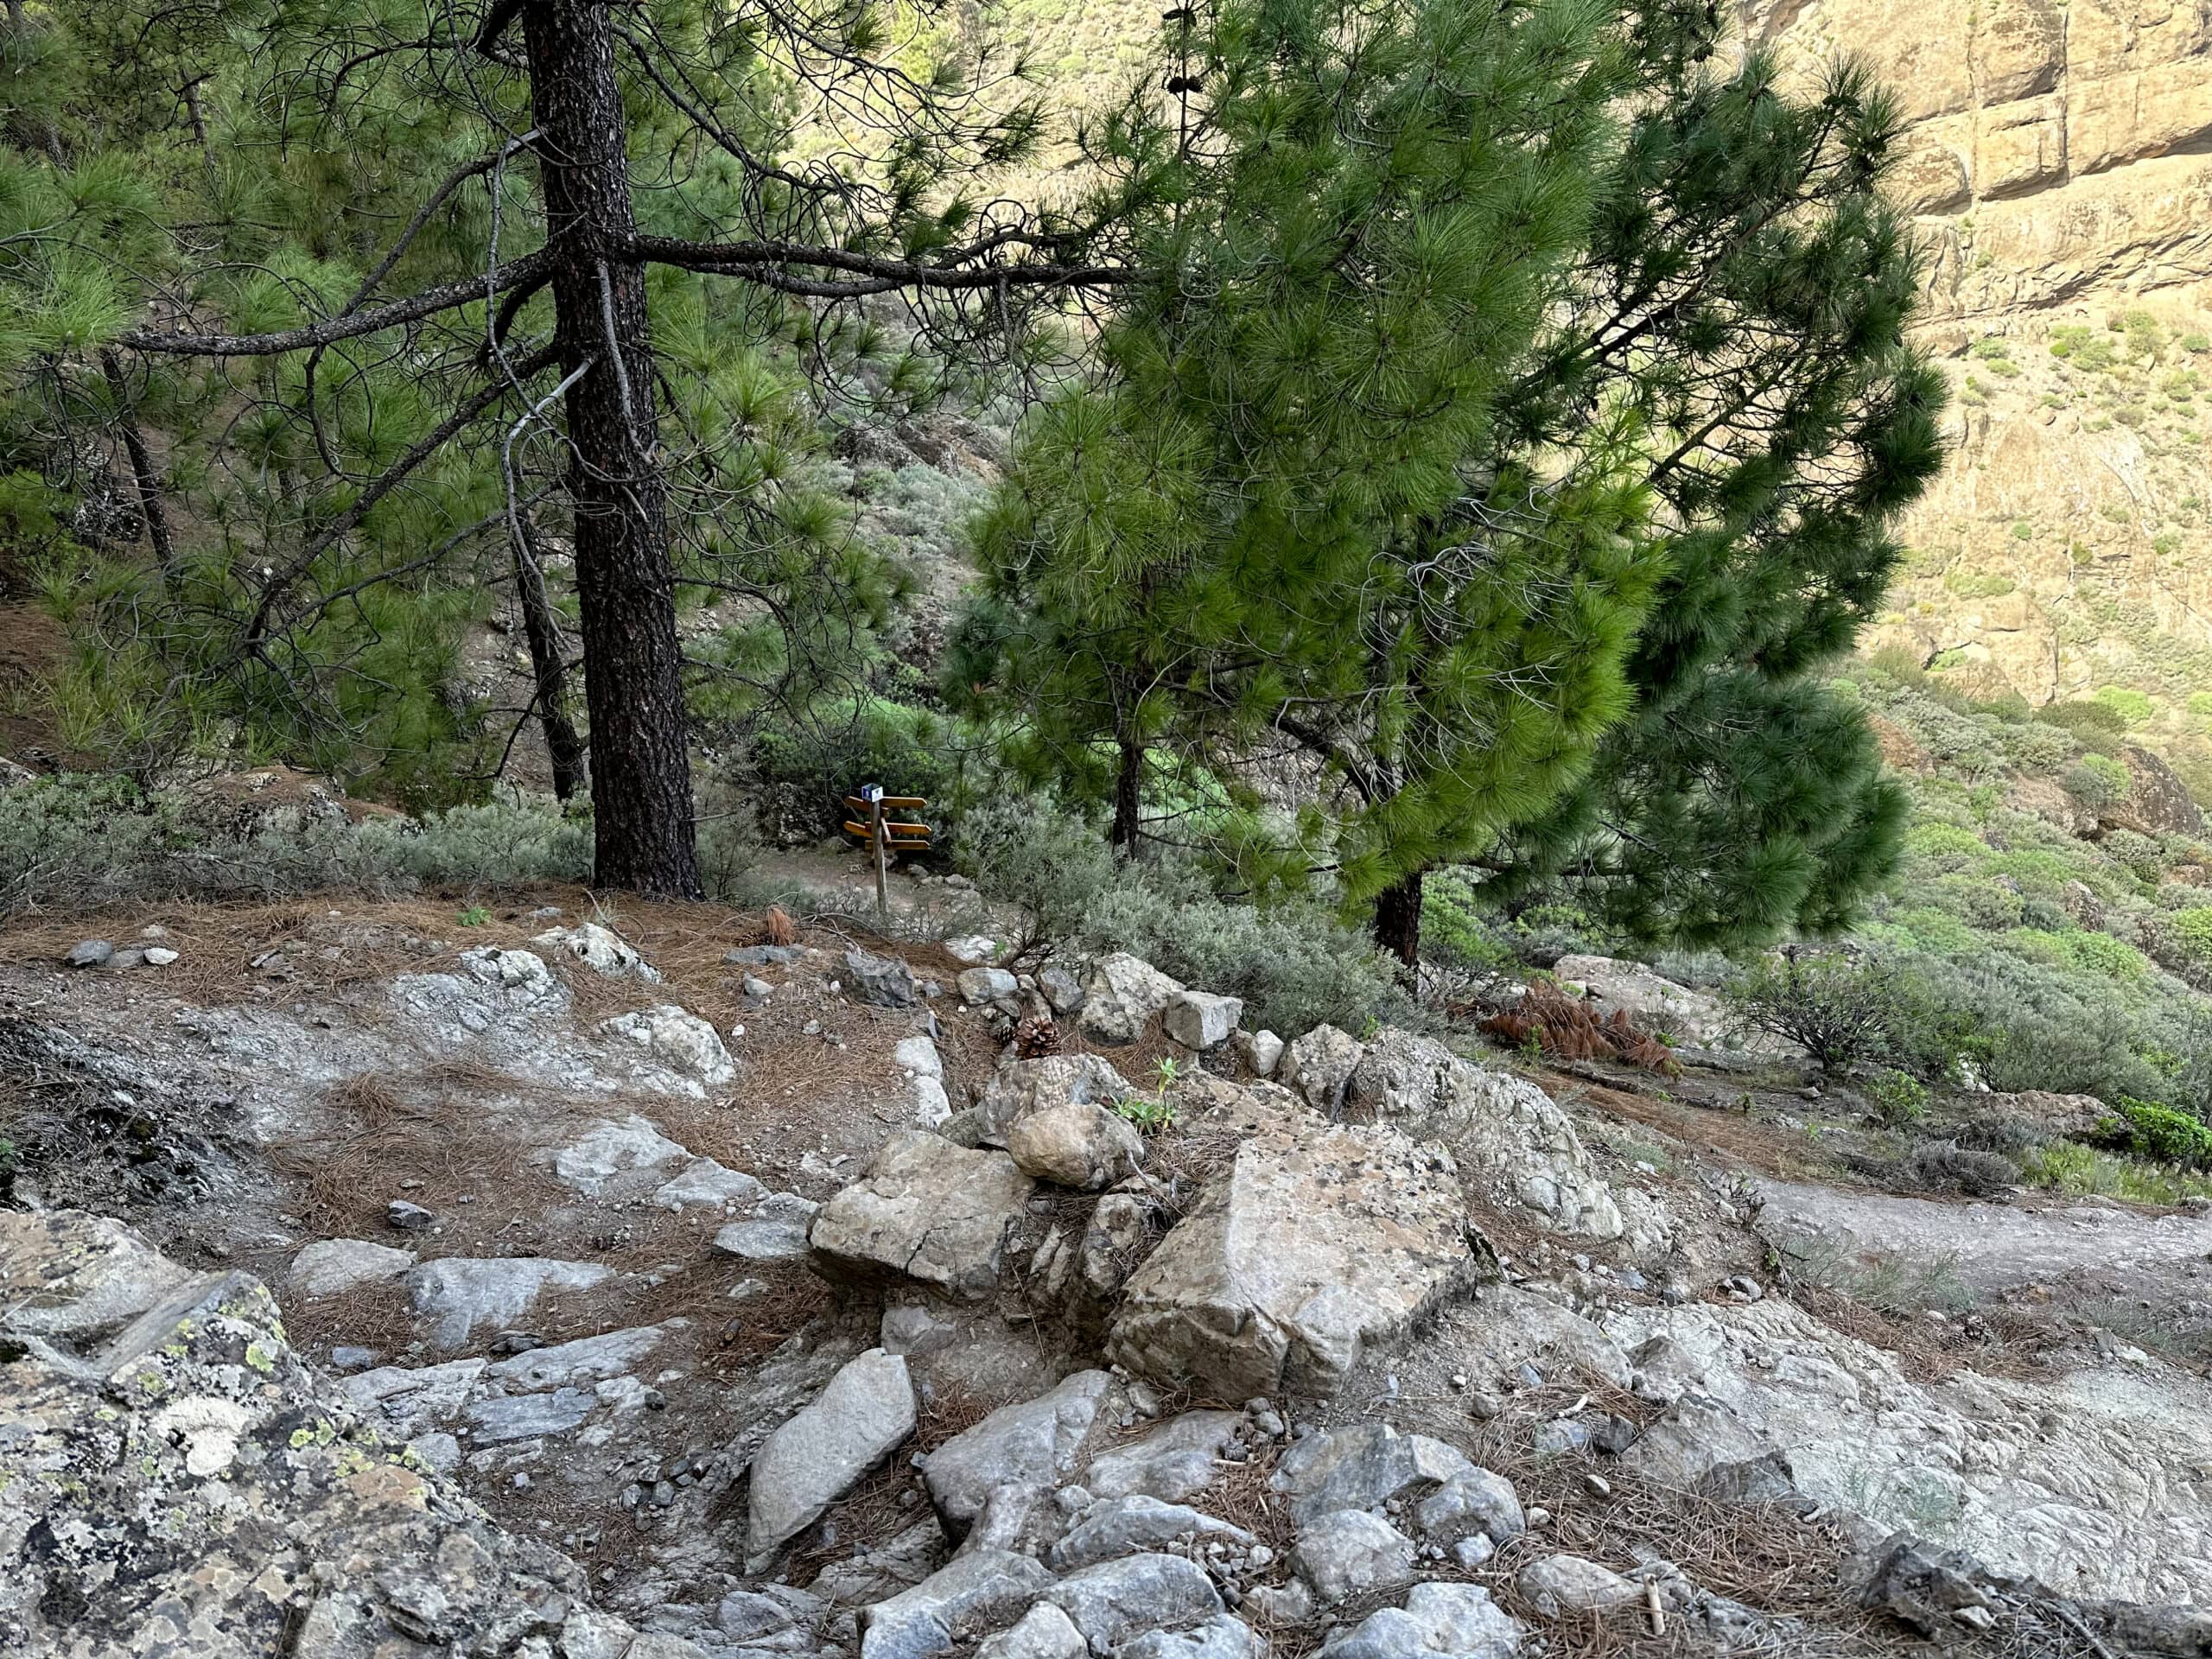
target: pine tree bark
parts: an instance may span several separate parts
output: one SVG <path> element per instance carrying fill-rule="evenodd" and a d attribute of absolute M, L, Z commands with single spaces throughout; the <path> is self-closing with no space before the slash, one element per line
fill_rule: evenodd
<path fill-rule="evenodd" d="M 544 586 L 543 555 L 534 524 L 526 514 L 520 517 L 520 532 L 513 550 L 516 582 L 526 644 L 532 666 L 535 701 L 549 754 L 553 791 L 557 800 L 566 804 L 585 782 L 584 747 L 569 714 L 569 695 L 561 633 Z"/>
<path fill-rule="evenodd" d="M 1374 930 L 1377 943 L 1403 965 L 1409 974 L 1419 967 L 1421 904 L 1425 871 L 1416 869 L 1384 890 L 1377 898 Z"/>
<path fill-rule="evenodd" d="M 121 363 L 114 351 L 104 349 L 99 353 L 103 375 L 116 402 L 123 442 L 132 469 L 143 521 L 164 585 L 174 589 L 180 575 L 166 512 L 160 475 L 137 416 Z"/>
<path fill-rule="evenodd" d="M 1145 751 L 1142 742 L 1124 739 L 1120 742 L 1114 802 L 1114 815 L 1109 834 L 1109 843 L 1127 857 L 1134 859 L 1139 852 L 1141 836 L 1141 791 Z"/>
<path fill-rule="evenodd" d="M 636 232 L 623 111 L 606 0 L 533 0 L 521 9 L 553 273 L 551 284 L 564 369 L 592 364 L 566 394 L 578 594 L 582 613 L 594 822 L 594 880 L 603 886 L 680 897 L 701 896 L 670 538 L 657 438 L 656 376 L 642 267 L 612 257 Z"/>

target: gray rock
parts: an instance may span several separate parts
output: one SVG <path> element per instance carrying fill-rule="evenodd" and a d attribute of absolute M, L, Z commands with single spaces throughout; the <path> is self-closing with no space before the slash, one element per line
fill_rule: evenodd
<path fill-rule="evenodd" d="M 774 988 L 769 982 L 748 973 L 741 981 L 741 990 L 746 996 L 758 1000 L 765 1000 L 772 995 Z"/>
<path fill-rule="evenodd" d="M 1079 1013 L 1084 1001 L 1084 991 L 1081 982 L 1066 968 L 1055 964 L 1045 967 L 1037 976 L 1039 990 L 1054 1014 L 1063 1017 Z"/>
<path fill-rule="evenodd" d="M 991 963 L 998 954 L 998 943 L 988 936 L 970 935 L 949 938 L 944 941 L 944 950 L 956 960 L 969 966 Z"/>
<path fill-rule="evenodd" d="M 904 961 L 876 955 L 855 947 L 844 953 L 844 985 L 847 995 L 857 1002 L 893 1009 L 917 1007 L 919 998 L 912 970 Z"/>
<path fill-rule="evenodd" d="M 646 982 L 658 982 L 662 976 L 631 946 L 606 927 L 588 921 L 566 930 L 552 930 L 535 937 L 531 943 L 548 953 L 564 952 L 603 976 L 620 978 L 632 978 Z"/>
<path fill-rule="evenodd" d="M 1259 1642 L 1249 1625 L 1224 1613 L 1185 1631 L 1150 1631 L 1125 1643 L 1115 1651 L 1114 1659 L 1252 1659 L 1259 1651 Z"/>
<path fill-rule="evenodd" d="M 429 1338 L 437 1347 L 450 1349 L 463 1345 L 478 1326 L 508 1327 L 520 1319 L 546 1290 L 588 1290 L 610 1277 L 612 1270 L 602 1265 L 539 1258 L 484 1259 L 447 1257 L 410 1268 L 404 1277 L 416 1315 L 430 1322 Z"/>
<path fill-rule="evenodd" d="M 1367 1423 L 1308 1435 L 1285 1452 L 1269 1482 L 1273 1490 L 1290 1495 L 1294 1516 L 1300 1522 L 1336 1510 L 1374 1510 L 1395 1500 L 1424 1495 L 1463 1475 L 1482 1472 L 1457 1450 L 1428 1436 L 1403 1434 L 1385 1423 Z"/>
<path fill-rule="evenodd" d="M 1244 1008 L 1240 998 L 1186 989 L 1176 994 L 1166 1005 L 1162 1023 L 1166 1033 L 1178 1043 L 1198 1052 L 1210 1052 L 1227 1042 L 1236 1029 Z"/>
<path fill-rule="evenodd" d="M 1430 1582 L 1415 1585 L 1407 1596 L 1402 1608 L 1382 1608 L 1320 1649 L 1330 1659 L 1510 1659 L 1526 1633 L 1524 1627 L 1496 1606 L 1485 1589 L 1471 1584 Z"/>
<path fill-rule="evenodd" d="M 912 1305 L 897 1305 L 887 1308 L 880 1321 L 880 1345 L 889 1352 L 918 1356 L 943 1348 L 958 1338 L 958 1326 L 938 1318 L 925 1307 Z"/>
<path fill-rule="evenodd" d="M 861 1179 L 823 1205 L 813 1220 L 810 1236 L 815 1262 L 830 1275 L 870 1279 L 911 1277 L 963 1295 L 981 1295 L 995 1287 L 1007 1234 L 1024 1211 L 1033 1185 L 1003 1152 L 963 1150 L 938 1135 L 906 1129 L 887 1137 Z"/>
<path fill-rule="evenodd" d="M 1242 1412 L 1195 1410 L 1170 1418 L 1143 1434 L 1096 1455 L 1085 1477 L 1085 1484 L 1096 1497 L 1108 1499 L 1142 1494 L 1168 1503 L 1180 1503 L 1211 1484 L 1219 1471 L 1219 1460 L 1245 1429 L 1247 1420 Z"/>
<path fill-rule="evenodd" d="M 598 1197 L 620 1185 L 634 1184 L 641 1188 L 657 1179 L 657 1172 L 692 1157 L 686 1148 L 660 1134 L 656 1124 L 633 1114 L 620 1122 L 601 1119 L 576 1141 L 557 1151 L 553 1162 L 556 1179 L 587 1197 Z M 634 1183 L 624 1183 L 625 1176 L 635 1176 Z"/>
<path fill-rule="evenodd" d="M 795 1260 L 805 1256 L 810 1249 L 808 1230 L 819 1206 L 795 1193 L 772 1194 L 757 1205 L 754 1215 L 721 1228 L 715 1236 L 713 1247 L 723 1253 L 750 1261 Z"/>
<path fill-rule="evenodd" d="M 179 960 L 179 952 L 169 947 L 154 945 L 145 947 L 141 953 L 141 957 L 145 965 L 156 968 L 168 967 Z"/>
<path fill-rule="evenodd" d="M 416 1259 L 415 1252 L 357 1240 L 333 1239 L 316 1242 L 302 1249 L 294 1258 L 287 1279 L 288 1288 L 309 1299 L 333 1296 L 364 1285 L 393 1280 L 414 1265 Z"/>
<path fill-rule="evenodd" d="M 1640 1603 L 1645 1596 L 1642 1586 L 1600 1564 L 1574 1554 L 1559 1554 L 1534 1561 L 1521 1568 L 1516 1583 L 1522 1594 L 1541 1612 L 1551 1617 L 1567 1611 L 1605 1611 Z"/>
<path fill-rule="evenodd" d="M 1335 1391 L 1370 1345 L 1397 1341 L 1469 1280 L 1474 1270 L 1459 1185 L 1447 1157 L 1389 1128 L 1322 1125 L 1268 1084 L 1247 1091 L 1220 1084 L 1230 1096 L 1253 1100 L 1259 1126 L 1238 1148 L 1232 1165 L 1128 1280 L 1109 1332 L 1108 1357 L 1130 1370 L 1175 1387 L 1192 1382 L 1219 1396 L 1237 1400 L 1293 1389 L 1325 1395 Z"/>
<path fill-rule="evenodd" d="M 378 1356 L 374 1350 L 357 1345 L 341 1345 L 332 1348 L 330 1358 L 333 1369 L 341 1372 L 359 1372 L 372 1369 L 376 1363 Z"/>
<path fill-rule="evenodd" d="M 1098 1190 L 1137 1172 L 1144 1157 L 1143 1141 L 1135 1126 L 1114 1112 L 1098 1105 L 1068 1102 L 1033 1113 L 1015 1122 L 1007 1132 L 1006 1147 L 1017 1166 L 1031 1177 L 1079 1190 Z"/>
<path fill-rule="evenodd" d="M 1109 1192 L 1102 1197 L 1090 1214 L 1077 1250 L 1077 1271 L 1083 1288 L 1101 1305 L 1109 1302 L 1141 1262 L 1154 1241 L 1154 1219 L 1159 1209 L 1150 1198 L 1131 1192 Z"/>
<path fill-rule="evenodd" d="M 927 1035 L 918 1034 L 902 1039 L 893 1047 L 893 1063 L 918 1077 L 942 1080 L 944 1062 L 935 1044 Z"/>
<path fill-rule="evenodd" d="M 1264 1030 L 1253 1033 L 1239 1033 L 1235 1045 L 1255 1076 L 1263 1078 L 1273 1077 L 1280 1067 L 1286 1046 L 1282 1039 L 1271 1031 Z"/>
<path fill-rule="evenodd" d="M 400 1440 L 415 1440 L 441 1426 L 458 1421 L 488 1364 L 483 1358 L 468 1358 L 427 1367 L 380 1366 L 343 1379 L 340 1388 L 381 1431 Z"/>
<path fill-rule="evenodd" d="M 914 1429 L 916 1416 L 913 1393 L 905 1358 L 877 1349 L 861 1355 L 841 1369 L 818 1398 L 778 1428 L 756 1455 L 752 1466 L 747 1537 L 750 1571 L 760 1571 L 779 1548 L 809 1525 Z"/>
<path fill-rule="evenodd" d="M 990 967 L 975 967 L 964 970 L 957 976 L 956 986 L 963 1001 L 971 1007 L 1016 997 L 1020 990 L 1015 976 L 1005 969 Z"/>
<path fill-rule="evenodd" d="M 1049 1562 L 1062 1573 L 1141 1551 L 1158 1549 L 1188 1534 L 1249 1547 L 1255 1540 L 1246 1530 L 1184 1505 L 1168 1503 L 1141 1494 L 1094 1502 L 1050 1551 Z"/>
<path fill-rule="evenodd" d="M 0 1318 L 12 1333 L 81 1347 L 161 1305 L 194 1276 L 162 1255 L 118 1221 L 72 1211 L 28 1212 L 0 1209 Z"/>
<path fill-rule="evenodd" d="M 1048 1603 L 1040 1603 L 1032 1607 L 1014 1626 L 985 1640 L 976 1650 L 976 1659 L 1085 1659 L 1089 1649 L 1082 1634 L 1062 1610 Z"/>
<path fill-rule="evenodd" d="M 728 965 L 755 968 L 769 965 L 786 965 L 798 961 L 804 954 L 803 947 L 766 944 L 733 949 L 726 954 L 722 961 Z"/>
<path fill-rule="evenodd" d="M 735 1206 L 756 1205 L 768 1197 L 767 1190 L 754 1176 L 728 1169 L 712 1158 L 696 1159 L 652 1192 L 652 1202 L 659 1208 L 676 1211 L 692 1205 Z"/>
<path fill-rule="evenodd" d="M 1313 1516 L 1302 1525 L 1291 1564 L 1325 1605 L 1410 1582 L 1414 1579 L 1414 1545 L 1382 1519 L 1363 1510 L 1345 1509 Z"/>
<path fill-rule="evenodd" d="M 188 1659 L 286 1653 L 341 1659 L 404 1653 L 538 1650 L 574 1659 L 702 1659 L 696 1649 L 675 1637 L 643 1637 L 616 1616 L 596 1610 L 584 1572 L 543 1544 L 512 1536 L 435 1471 L 459 1446 L 426 1441 L 409 1458 L 291 1348 L 270 1294 L 248 1274 L 186 1275 L 126 1329 L 62 1357 L 39 1341 L 7 1367 L 10 1425 L 0 1432 L 0 1538 L 10 1540 L 4 1598 L 10 1648 L 29 1655 L 171 1655 Z M 23 1290 L 43 1286 L 46 1325 L 101 1329 L 106 1314 L 71 1305 L 74 1288 L 99 1295 L 103 1282 L 66 1251 L 73 1233 L 61 1211 L 9 1234 L 0 1261 L 0 1319 L 21 1339 Z M 53 1539 L 54 1548 L 21 1548 L 23 1539 Z"/>
<path fill-rule="evenodd" d="M 471 1446 L 479 1448 L 572 1431 L 585 1421 L 597 1402 L 593 1393 L 564 1386 L 549 1393 L 486 1398 L 473 1402 L 467 1409 Z"/>
<path fill-rule="evenodd" d="M 861 1659 L 931 1659 L 963 1641 L 1007 1624 L 1034 1603 L 1052 1578 L 1043 1564 L 1027 1556 L 981 1551 L 959 1557 L 918 1585 L 861 1610 Z"/>
<path fill-rule="evenodd" d="M 1264 1624 L 1285 1629 L 1302 1626 L 1315 1615 L 1315 1600 L 1312 1591 L 1303 1581 L 1294 1578 L 1281 1585 L 1260 1585 L 1246 1591 L 1242 1609 Z"/>
<path fill-rule="evenodd" d="M 1471 1467 L 1453 1476 L 1419 1504 L 1415 1516 L 1422 1534 L 1434 1542 L 1454 1543 L 1479 1535 L 1502 1544 L 1525 1531 L 1525 1514 L 1514 1487 L 1504 1477 L 1484 1468 Z"/>
<path fill-rule="evenodd" d="M 116 952 L 111 942 L 103 939 L 86 939 L 79 942 L 71 947 L 63 959 L 66 965 L 79 969 L 99 967 L 106 964 Z"/>
<path fill-rule="evenodd" d="M 675 1005 L 662 1006 L 615 1016 L 596 1027 L 600 1034 L 639 1050 L 656 1071 L 644 1079 L 651 1086 L 696 1094 L 734 1079 L 738 1069 L 713 1025 Z"/>
<path fill-rule="evenodd" d="M 1130 1637 L 1147 1632 L 1185 1629 L 1223 1613 L 1219 1594 L 1205 1569 L 1179 1556 L 1147 1553 L 1077 1570 L 1040 1592 L 1039 1599 L 1059 1607 L 1082 1633 L 1094 1654 L 1109 1654 Z"/>
<path fill-rule="evenodd" d="M 995 1488 L 1007 1483 L 1053 1485 L 1076 1470 L 1112 1377 L 1102 1370 L 1076 1373 L 1039 1398 L 1002 1407 L 929 1453 L 921 1468 L 931 1500 L 946 1527 L 957 1536 L 965 1534 Z"/>
<path fill-rule="evenodd" d="M 1137 1041 L 1149 1023 L 1183 988 L 1182 984 L 1128 953 L 1115 953 L 1095 963 L 1085 985 L 1081 1019 L 1084 1032 L 1099 1042 L 1119 1046 Z"/>
<path fill-rule="evenodd" d="M 1001 1065 L 987 1086 L 977 1109 L 982 1119 L 981 1136 L 985 1144 L 1003 1145 L 1012 1127 L 1025 1117 L 1067 1103 L 1112 1104 L 1137 1092 L 1109 1062 L 1095 1055 L 1053 1055 L 1035 1060 L 1012 1060 Z"/>
<path fill-rule="evenodd" d="M 397 1230 L 417 1232 L 427 1230 L 434 1224 L 435 1217 L 432 1211 L 423 1206 L 404 1199 L 392 1199 L 387 1203 L 385 1213 L 386 1224 Z"/>
<path fill-rule="evenodd" d="M 714 1622 L 721 1634 L 738 1643 L 754 1643 L 791 1630 L 795 1621 L 793 1609 L 775 1597 L 760 1592 L 740 1590 L 728 1593 L 717 1605 Z"/>
<path fill-rule="evenodd" d="M 1357 1039 L 1332 1025 L 1319 1026 L 1290 1043 L 1279 1069 L 1280 1080 L 1300 1096 L 1311 1109 L 1333 1119 L 1342 1115 L 1350 1080 L 1363 1053 L 1363 1046 Z"/>
<path fill-rule="evenodd" d="M 809 1587 L 812 1594 L 840 1607 L 865 1607 L 891 1598 L 923 1582 L 944 1564 L 948 1542 L 933 1516 L 926 1516 L 882 1544 L 860 1544 L 848 1555 L 828 1565 Z"/>
<path fill-rule="evenodd" d="M 492 1363 L 485 1375 L 512 1389 L 539 1390 L 592 1383 L 631 1372 L 661 1344 L 688 1328 L 689 1321 L 678 1318 L 650 1326 L 633 1327 L 530 1350 Z"/>

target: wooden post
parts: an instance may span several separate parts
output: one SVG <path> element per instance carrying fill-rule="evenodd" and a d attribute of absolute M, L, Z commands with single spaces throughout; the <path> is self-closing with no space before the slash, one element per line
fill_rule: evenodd
<path fill-rule="evenodd" d="M 874 855 L 877 912 L 880 918 L 888 918 L 887 877 L 887 856 L 886 821 L 882 787 L 870 785 L 863 791 L 869 803 L 870 845 Z"/>

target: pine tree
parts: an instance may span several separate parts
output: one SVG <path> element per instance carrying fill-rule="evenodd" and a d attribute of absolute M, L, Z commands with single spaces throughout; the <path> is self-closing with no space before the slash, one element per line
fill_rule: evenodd
<path fill-rule="evenodd" d="M 981 540 L 995 588 L 958 669 L 973 685 L 995 664 L 1018 760 L 1087 799 L 1113 785 L 1116 839 L 1130 839 L 1145 757 L 1173 753 L 1181 800 L 1212 804 L 1211 836 L 1257 876 L 1324 867 L 1402 959 L 1417 958 L 1423 873 L 1457 860 L 1482 862 L 1499 904 L 1578 881 L 1610 925 L 1643 936 L 1719 943 L 1840 920 L 1885 867 L 1900 810 L 1861 724 L 1817 678 L 1879 598 L 1894 552 L 1884 527 L 1937 465 L 1938 381 L 1903 341 L 1917 276 L 1902 223 L 1878 197 L 1896 129 L 1890 102 L 1850 68 L 1801 97 L 1758 54 L 1721 72 L 1714 11 L 1663 3 L 1577 22 L 1525 58 L 1518 53 L 1571 15 L 1540 9 L 1484 19 L 1416 4 L 1347 18 L 1326 6 L 1229 9 L 1199 55 L 1209 92 L 1182 216 L 1143 264 L 1179 276 L 1118 292 L 1101 382 L 1066 398 L 1039 423 Z M 1529 168 L 1565 159 L 1589 185 L 1467 241 L 1433 233 L 1439 202 L 1467 212 L 1497 175 L 1420 172 L 1445 152 L 1423 138 L 1471 124 L 1439 87 L 1482 87 L 1473 131 Z M 1217 804 L 1255 796 L 1236 780 L 1287 749 L 1318 776 L 1317 805 L 1287 843 Z M 1363 152 L 1295 118 L 1309 92 L 1374 141 Z M 1495 254 L 1505 246 L 1544 296 L 1543 313 L 1516 309 Z M 1625 118 L 1609 134 L 1574 99 L 1594 87 Z M 1520 127 L 1503 86 L 1527 87 L 1544 118 Z M 1441 40 L 1468 46 L 1482 67 L 1421 59 Z M 1395 245 L 1376 228 L 1417 224 L 1423 234 Z M 1267 86 L 1242 124 L 1237 90 Z M 1376 386 L 1405 395 L 1376 418 Z"/>
<path fill-rule="evenodd" d="M 1564 892 L 1615 934 L 1642 942 L 1729 948 L 1843 926 L 1894 864 L 1906 805 L 1857 709 L 1829 690 L 1824 671 L 1878 608 L 1899 552 L 1888 527 L 1940 467 L 1941 378 L 1905 339 L 1922 275 L 1905 219 L 1881 194 L 1898 149 L 1895 103 L 1859 68 L 1842 64 L 1808 92 L 1791 90 L 1773 59 L 1758 53 L 1722 71 L 1718 21 L 1694 9 L 1644 21 L 1640 108 L 1615 158 L 1565 317 L 1519 385 L 1499 428 L 1505 454 L 1554 451 L 1600 411 L 1632 410 L 1660 435 L 1643 468 L 1669 532 L 1669 573 L 1630 664 L 1635 712 L 1607 738 L 1586 779 L 1492 856 L 1486 895 L 1510 906 Z"/>
<path fill-rule="evenodd" d="M 195 744 L 343 758 L 365 743 L 436 772 L 465 733 L 446 682 L 488 583 L 542 577 L 551 535 L 572 543 L 600 881 L 656 892 L 697 892 L 688 740 L 694 694 L 726 709 L 790 693 L 814 646 L 863 623 L 884 585 L 818 500 L 796 486 L 786 358 L 849 378 L 861 352 L 887 356 L 859 302 L 905 295 L 921 340 L 955 359 L 984 353 L 1062 293 L 1117 282 L 1110 189 L 1051 214 L 976 202 L 959 185 L 1023 154 L 1039 131 L 1033 100 L 1002 111 L 963 90 L 988 65 L 950 53 L 945 38 L 867 7 L 725 12 L 680 1 L 480 0 L 431 12 L 394 0 L 60 0 L 14 29 L 9 52 L 53 73 L 10 78 L 0 192 L 0 365 L 11 377 L 0 439 L 26 476 L 112 448 L 124 466 L 83 468 L 63 489 L 48 586 L 86 616 L 79 698 L 149 754 Z M 564 621 L 550 600 L 525 616 L 550 737 L 561 744 Z M 676 618 L 684 592 L 733 595 L 767 619 L 686 652 Z M 842 146 L 821 162 L 785 161 L 790 112 L 804 94 L 829 113 Z M 885 397 L 912 392 L 912 358 L 886 364 Z M 138 540 L 154 588 L 118 556 Z"/>
<path fill-rule="evenodd" d="M 1327 861 L 1355 905 L 1489 842 L 1567 783 L 1622 705 L 1618 668 L 1656 570 L 1636 532 L 1642 501 L 1599 457 L 1570 476 L 1469 473 L 1499 393 L 1535 344 L 1546 301 L 1586 232 L 1589 181 L 1623 60 L 1602 7 L 1563 3 L 1495 11 L 1434 4 L 1262 0 L 1220 8 L 1187 50 L 1203 98 L 1179 134 L 1164 212 L 1135 237 L 1136 281 L 1116 292 L 1096 379 L 1058 399 L 1036 419 L 978 539 L 991 594 L 972 615 L 952 676 L 973 709 L 1007 715 L 1009 753 L 1026 773 L 1113 808 L 1113 839 L 1138 843 L 1141 785 L 1181 785 L 1213 837 L 1231 839 L 1255 878 L 1301 877 L 1301 862 Z M 1325 772 L 1331 813 L 1312 813 L 1291 844 L 1273 844 L 1229 758 L 1284 742 L 1306 747 Z M 1134 124 L 1106 135 L 1126 155 L 1149 137 Z"/>

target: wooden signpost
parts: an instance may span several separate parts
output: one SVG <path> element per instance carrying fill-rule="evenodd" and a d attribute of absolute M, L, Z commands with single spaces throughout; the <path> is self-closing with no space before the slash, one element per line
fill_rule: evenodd
<path fill-rule="evenodd" d="M 919 810 L 928 804 L 923 798 L 887 796 L 880 785 L 868 785 L 858 796 L 845 797 L 845 804 L 856 817 L 843 823 L 844 831 L 862 840 L 870 849 L 874 855 L 878 915 L 888 914 L 887 877 L 889 857 L 893 853 L 930 850 L 931 829 L 922 823 L 894 820 L 888 814 Z"/>

